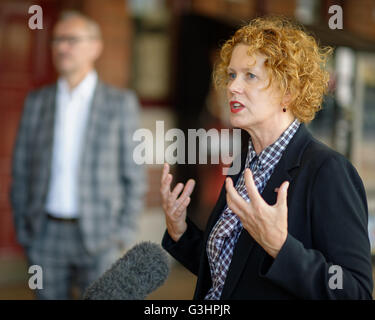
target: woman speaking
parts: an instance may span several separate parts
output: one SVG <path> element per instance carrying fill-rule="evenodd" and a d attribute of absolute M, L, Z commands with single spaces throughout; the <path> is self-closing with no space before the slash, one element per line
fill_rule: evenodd
<path fill-rule="evenodd" d="M 214 72 L 216 87 L 226 89 L 231 124 L 247 133 L 246 147 L 241 155 L 242 166 L 239 174 L 227 177 L 217 202 L 211 214 L 204 231 L 199 230 L 187 216 L 186 212 L 195 183 L 192 179 L 185 184 L 179 183 L 171 190 L 172 177 L 168 164 L 164 165 L 161 181 L 161 194 L 167 229 L 161 244 L 168 252 L 198 277 L 194 299 L 372 299 L 372 268 L 367 226 L 368 216 L 366 195 L 362 181 L 354 167 L 346 158 L 313 138 L 304 125 L 312 120 L 319 109 L 328 85 L 329 76 L 324 67 L 332 49 L 319 47 L 314 39 L 293 23 L 281 18 L 257 18 L 238 30 L 221 48 L 221 59 Z"/>

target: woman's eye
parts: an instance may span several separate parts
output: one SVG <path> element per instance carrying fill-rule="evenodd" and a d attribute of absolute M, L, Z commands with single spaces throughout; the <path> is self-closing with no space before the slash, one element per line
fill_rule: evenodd
<path fill-rule="evenodd" d="M 256 75 L 253 74 L 249 72 L 250 73 L 247 73 L 248 78 L 252 79 L 257 77 L 256 76 Z"/>
<path fill-rule="evenodd" d="M 232 80 L 236 78 L 236 74 L 234 73 L 228 73 L 229 80 L 230 79 Z"/>

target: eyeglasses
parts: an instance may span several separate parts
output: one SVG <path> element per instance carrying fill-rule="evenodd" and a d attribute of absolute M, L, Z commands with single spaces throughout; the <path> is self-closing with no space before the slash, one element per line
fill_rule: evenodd
<path fill-rule="evenodd" d="M 91 40 L 96 38 L 92 36 L 79 36 L 81 37 L 75 36 L 62 36 L 60 37 L 55 37 L 51 39 L 51 43 L 54 47 L 55 46 L 61 43 L 66 42 L 69 46 L 73 46 L 85 40 Z"/>

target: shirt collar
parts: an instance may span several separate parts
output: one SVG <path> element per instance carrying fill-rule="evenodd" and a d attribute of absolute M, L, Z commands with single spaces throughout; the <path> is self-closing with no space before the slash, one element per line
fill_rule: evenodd
<path fill-rule="evenodd" d="M 68 95 L 72 97 L 75 96 L 79 96 L 83 98 L 90 98 L 95 88 L 97 81 L 98 78 L 97 73 L 95 70 L 91 70 L 85 77 L 74 89 L 70 91 L 69 88 L 67 81 L 63 78 L 61 76 L 58 80 L 58 89 L 59 93 L 67 94 Z"/>
<path fill-rule="evenodd" d="M 270 160 L 273 160 L 277 158 L 280 158 L 283 152 L 299 127 L 300 123 L 298 119 L 295 119 L 290 125 L 280 136 L 275 142 L 267 147 L 263 150 L 261 152 L 258 156 L 258 166 L 264 169 L 268 167 L 271 162 Z M 247 166 L 245 167 L 250 167 L 250 164 L 257 156 L 250 136 L 249 140 L 248 153 L 246 162 Z"/>

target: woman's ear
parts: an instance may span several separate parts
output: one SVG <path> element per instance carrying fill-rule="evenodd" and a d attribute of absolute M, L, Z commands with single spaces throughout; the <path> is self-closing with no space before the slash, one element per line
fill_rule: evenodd
<path fill-rule="evenodd" d="M 292 101 L 292 96 L 288 90 L 283 96 L 281 100 L 281 105 L 284 106 L 288 106 Z"/>

